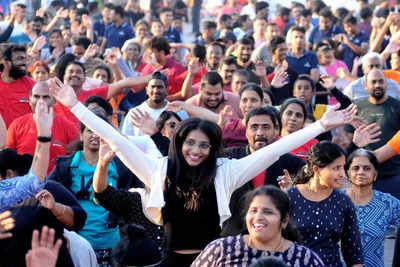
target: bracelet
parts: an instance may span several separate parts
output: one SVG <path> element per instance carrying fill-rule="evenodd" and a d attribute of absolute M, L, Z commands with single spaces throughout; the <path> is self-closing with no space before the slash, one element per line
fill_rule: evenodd
<path fill-rule="evenodd" d="M 42 143 L 51 142 L 52 138 L 52 136 L 48 137 L 46 136 L 38 136 L 37 139 L 39 142 L 44 142 Z"/>

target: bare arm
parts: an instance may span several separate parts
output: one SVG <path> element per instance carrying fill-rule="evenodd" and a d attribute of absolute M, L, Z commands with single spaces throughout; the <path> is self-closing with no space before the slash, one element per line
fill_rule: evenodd
<path fill-rule="evenodd" d="M 102 140 L 100 141 L 99 158 L 98 162 L 93 178 L 93 186 L 94 192 L 99 193 L 103 192 L 107 187 L 108 185 L 107 180 L 108 182 L 108 172 L 109 164 L 113 158 L 114 156 L 114 152 L 112 152 L 111 148 Z"/>
<path fill-rule="evenodd" d="M 178 112 L 183 109 L 184 110 L 192 117 L 197 117 L 209 120 L 214 122 L 217 123 L 219 119 L 219 115 L 207 109 L 200 107 L 181 101 L 175 101 L 171 103 L 170 103 L 168 107 L 168 109 L 170 109 L 174 111 L 174 112 Z"/>
<path fill-rule="evenodd" d="M 1 115 L 0 118 L 0 149 L 4 148 L 6 144 L 7 135 L 7 131 L 5 123 Z"/>
<path fill-rule="evenodd" d="M 56 202 L 53 196 L 50 192 L 46 190 L 43 190 L 37 194 L 36 197 L 40 202 L 42 206 L 50 210 L 53 214 L 61 223 L 67 227 L 73 227 L 74 225 L 74 211 L 69 207 L 60 203 Z"/>

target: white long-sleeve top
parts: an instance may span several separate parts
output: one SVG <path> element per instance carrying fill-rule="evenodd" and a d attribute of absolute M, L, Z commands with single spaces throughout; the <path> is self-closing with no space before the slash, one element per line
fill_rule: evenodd
<path fill-rule="evenodd" d="M 94 114 L 81 103 L 77 103 L 71 110 L 74 115 L 90 129 L 107 141 L 112 149 L 123 162 L 146 186 L 146 196 L 142 196 L 146 216 L 155 223 L 162 225 L 161 210 L 165 204 L 163 192 L 164 188 L 167 170 L 168 158 L 164 157 L 159 159 L 146 155 L 139 149 L 110 125 Z M 280 156 L 302 145 L 325 131 L 319 120 L 305 128 L 282 138 L 275 142 L 241 159 L 237 159 L 217 158 L 217 170 L 215 180 L 215 188 L 221 227 L 223 222 L 231 216 L 229 205 L 230 198 L 233 192 L 278 160 Z"/>

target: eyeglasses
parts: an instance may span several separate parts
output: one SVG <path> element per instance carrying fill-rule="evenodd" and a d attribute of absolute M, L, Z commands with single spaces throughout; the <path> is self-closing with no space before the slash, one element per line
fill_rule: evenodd
<path fill-rule="evenodd" d="M 187 146 L 191 148 L 193 148 L 196 146 L 196 144 L 200 150 L 208 150 L 212 147 L 211 146 L 209 143 L 205 142 L 200 142 L 198 145 L 196 143 L 196 141 L 191 139 L 189 140 L 187 140 L 183 143 Z"/>

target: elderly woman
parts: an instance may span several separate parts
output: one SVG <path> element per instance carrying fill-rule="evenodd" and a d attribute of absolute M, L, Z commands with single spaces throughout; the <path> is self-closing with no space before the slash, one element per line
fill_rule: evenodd
<path fill-rule="evenodd" d="M 141 72 L 146 64 L 142 62 L 142 58 L 141 56 L 142 52 L 142 48 L 141 44 L 133 39 L 130 39 L 125 42 L 121 49 L 122 55 L 122 57 L 128 65 L 131 72 Z"/>
<path fill-rule="evenodd" d="M 384 193 L 373 189 L 373 185 L 377 177 L 377 171 L 379 164 L 377 159 L 373 152 L 363 149 L 358 149 L 348 157 L 346 167 L 349 179 L 351 183 L 351 187 L 346 190 L 347 195 L 350 197 L 355 205 L 363 248 L 364 262 L 364 266 L 369 267 L 375 267 L 384 266 L 384 246 L 385 236 L 389 226 L 393 225 L 399 227 L 400 225 L 400 200 L 387 193 Z"/>

